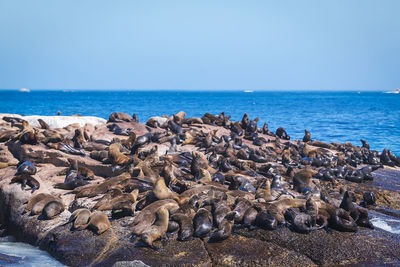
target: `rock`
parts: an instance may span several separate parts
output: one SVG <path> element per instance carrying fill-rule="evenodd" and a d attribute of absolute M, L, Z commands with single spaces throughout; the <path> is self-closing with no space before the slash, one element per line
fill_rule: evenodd
<path fill-rule="evenodd" d="M 37 115 L 29 116 L 24 116 L 13 114 L 0 114 L 0 118 L 7 117 L 14 117 L 21 118 L 29 122 L 30 126 L 41 127 L 37 119 L 41 119 L 45 122 L 52 128 L 63 128 L 71 124 L 78 123 L 82 128 L 85 124 L 89 123 L 95 126 L 99 124 L 105 124 L 106 120 L 102 118 L 91 116 L 41 116 Z"/>
<path fill-rule="evenodd" d="M 150 266 L 143 263 L 144 262 L 137 260 L 133 260 L 135 261 L 121 261 L 117 262 L 112 266 L 115 267 L 148 267 Z"/>

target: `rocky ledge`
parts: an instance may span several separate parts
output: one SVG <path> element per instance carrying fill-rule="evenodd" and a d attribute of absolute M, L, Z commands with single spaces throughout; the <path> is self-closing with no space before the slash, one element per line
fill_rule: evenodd
<path fill-rule="evenodd" d="M 348 143 L 343 144 L 312 141 L 310 133 L 306 130 L 303 140 L 291 140 L 283 127 L 272 133 L 266 124 L 261 128 L 257 126 L 258 119 L 250 120 L 246 114 L 240 122 L 233 122 L 223 113 L 219 115 L 206 114 L 201 118 L 185 118 L 185 113 L 181 112 L 172 116 L 153 117 L 144 124 L 138 122 L 137 117 L 122 113 L 113 113 L 107 122 L 91 118 L 89 123 L 82 117 L 74 117 L 73 124 L 64 127 L 53 117 L 36 116 L 35 122 L 22 116 L 10 114 L 0 116 L 0 219 L 2 235 L 13 235 L 19 240 L 39 246 L 66 265 L 77 266 L 135 266 L 172 264 L 209 265 L 266 265 L 289 266 L 332 265 L 358 265 L 367 263 L 373 266 L 400 263 L 400 236 L 373 227 L 367 212 L 381 212 L 395 217 L 399 215 L 400 159 L 387 150 L 380 152 L 370 150 L 368 143 L 363 140 L 361 147 Z"/>

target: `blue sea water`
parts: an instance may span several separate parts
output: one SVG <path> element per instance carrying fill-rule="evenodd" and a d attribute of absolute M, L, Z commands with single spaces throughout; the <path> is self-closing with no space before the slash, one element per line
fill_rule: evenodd
<path fill-rule="evenodd" d="M 252 118 L 260 117 L 260 127 L 264 122 L 268 123 L 270 130 L 275 130 L 281 126 L 285 128 L 292 139 L 299 139 L 303 137 L 305 128 L 311 132 L 312 138 L 330 142 L 351 142 L 359 146 L 361 137 L 369 142 L 372 149 L 379 150 L 387 148 L 400 156 L 400 94 L 387 94 L 380 92 L 252 92 L 234 92 L 218 91 L 214 92 L 172 91 L 32 91 L 28 93 L 2 90 L 0 94 L 0 113 L 16 113 L 26 115 L 56 115 L 58 110 L 64 115 L 71 115 L 76 114 L 97 116 L 107 118 L 113 112 L 136 113 L 141 121 L 145 121 L 152 116 L 165 114 L 169 115 L 183 110 L 190 116 L 201 116 L 206 112 L 218 114 L 223 111 L 232 116 L 232 120 L 240 120 L 245 112 Z"/>

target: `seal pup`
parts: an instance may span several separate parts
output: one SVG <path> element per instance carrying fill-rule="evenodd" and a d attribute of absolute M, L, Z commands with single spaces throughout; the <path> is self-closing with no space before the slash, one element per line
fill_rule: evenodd
<path fill-rule="evenodd" d="M 154 241 L 161 238 L 161 239 L 165 239 L 167 238 L 166 234 L 168 229 L 169 213 L 169 212 L 165 207 L 161 207 L 157 209 L 156 214 L 156 219 L 153 225 L 152 225 L 141 234 L 141 240 L 148 246 L 154 249 L 157 249 L 153 244 Z"/>
<path fill-rule="evenodd" d="M 108 230 L 111 226 L 111 224 L 107 216 L 107 215 L 100 211 L 96 211 L 90 215 L 89 220 L 86 226 L 82 226 L 84 229 L 88 228 L 93 230 L 98 236 Z"/>
<path fill-rule="evenodd" d="M 65 208 L 63 202 L 62 204 L 61 200 L 57 199 L 58 200 L 53 200 L 47 203 L 44 207 L 42 211 L 42 214 L 45 219 L 51 219 L 57 215 L 64 211 Z"/>
<path fill-rule="evenodd" d="M 81 208 L 74 211 L 71 215 L 67 224 L 73 222 L 73 224 L 72 229 L 81 230 L 85 229 L 89 220 L 91 213 L 89 210 L 85 208 Z"/>
<path fill-rule="evenodd" d="M 59 199 L 53 195 L 45 194 L 46 195 L 42 198 L 39 198 L 35 199 L 37 202 L 32 206 L 31 213 L 29 214 L 33 215 L 37 215 L 41 214 L 44 208 L 49 202 L 54 201 L 59 201 Z M 38 201 L 36 200 L 40 200 Z"/>
<path fill-rule="evenodd" d="M 28 174 L 22 174 L 17 176 L 16 175 L 13 179 L 12 177 L 10 184 L 15 183 L 20 183 L 21 185 L 21 189 L 24 190 L 27 184 L 31 189 L 31 193 L 33 193 L 40 188 L 40 184 L 39 181 L 38 181 L 30 175 Z"/>

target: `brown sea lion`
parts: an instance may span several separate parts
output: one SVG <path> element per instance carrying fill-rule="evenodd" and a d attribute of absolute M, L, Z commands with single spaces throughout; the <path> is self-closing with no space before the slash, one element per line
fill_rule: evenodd
<path fill-rule="evenodd" d="M 135 203 L 138 196 L 139 191 L 140 190 L 136 189 L 130 193 L 123 193 L 114 197 L 108 202 L 98 206 L 98 207 L 95 209 L 100 211 L 109 210 L 117 210 L 122 208 L 118 208 L 121 202 L 122 203 L 128 203 L 132 204 Z"/>
<path fill-rule="evenodd" d="M 121 122 L 125 121 L 128 122 L 133 121 L 133 119 L 129 114 L 125 113 L 119 113 L 115 112 L 110 115 L 108 120 L 107 123 L 112 122 Z"/>
<path fill-rule="evenodd" d="M 44 208 L 49 202 L 53 201 L 57 201 L 60 200 L 56 197 L 55 196 L 46 194 L 46 196 L 42 199 L 34 204 L 31 211 L 31 215 L 37 215 L 41 214 Z"/>
<path fill-rule="evenodd" d="M 51 195 L 44 193 L 40 193 L 31 197 L 28 202 L 25 208 L 25 212 L 28 213 L 29 213 L 36 204 L 40 201 L 46 198 Z"/>
<path fill-rule="evenodd" d="M 131 225 L 133 234 L 138 235 L 142 234 L 144 230 L 150 227 L 154 222 L 156 218 L 155 212 L 161 207 L 163 207 L 172 212 L 177 210 L 179 207 L 178 203 L 174 200 L 170 199 L 165 199 L 163 200 L 159 200 L 152 203 L 147 206 L 143 209 L 135 216 Z"/>
<path fill-rule="evenodd" d="M 89 220 L 91 213 L 88 209 L 84 208 L 81 208 L 74 211 L 71 215 L 68 222 L 67 223 L 73 222 L 72 230 L 73 229 L 81 230 L 85 229 Z"/>
<path fill-rule="evenodd" d="M 163 177 L 159 177 L 156 182 L 153 189 L 153 193 L 155 197 L 159 200 L 168 199 L 173 199 L 177 201 L 179 201 L 179 195 L 176 193 L 172 191 L 166 186 L 165 181 Z"/>
<path fill-rule="evenodd" d="M 121 143 L 117 143 L 110 144 L 109 148 L 108 157 L 112 165 L 124 165 L 128 163 L 132 162 L 132 159 L 129 157 L 120 152 L 123 149 Z"/>
<path fill-rule="evenodd" d="M 76 198 L 87 197 L 93 197 L 100 194 L 104 194 L 111 189 L 122 187 L 119 184 L 123 181 L 129 179 L 131 174 L 127 173 L 122 173 L 122 174 L 108 179 L 99 184 L 94 185 L 83 188 L 80 188 L 76 189 L 72 192 L 76 194 Z"/>
<path fill-rule="evenodd" d="M 302 169 L 294 173 L 293 178 L 293 189 L 298 192 L 301 193 L 305 188 L 309 188 L 311 185 L 311 179 L 314 174 L 318 173 L 310 168 L 304 168 L 306 169 Z"/>
<path fill-rule="evenodd" d="M 169 210 L 164 207 L 159 207 L 155 213 L 156 218 L 153 225 L 143 231 L 141 235 L 141 240 L 148 246 L 154 248 L 153 243 L 156 240 L 161 238 L 162 239 L 166 238 L 166 233 L 168 228 L 169 214 Z"/>
<path fill-rule="evenodd" d="M 64 211 L 65 208 L 63 202 L 62 204 L 61 200 L 57 199 L 58 200 L 53 200 L 47 203 L 44 207 L 42 211 L 42 214 L 45 219 L 51 219 L 57 215 Z"/>
<path fill-rule="evenodd" d="M 108 230 L 111 226 L 111 224 L 107 216 L 107 215 L 100 211 L 96 211 L 90 215 L 89 220 L 87 224 L 84 228 L 88 228 L 93 230 L 98 236 Z"/>

